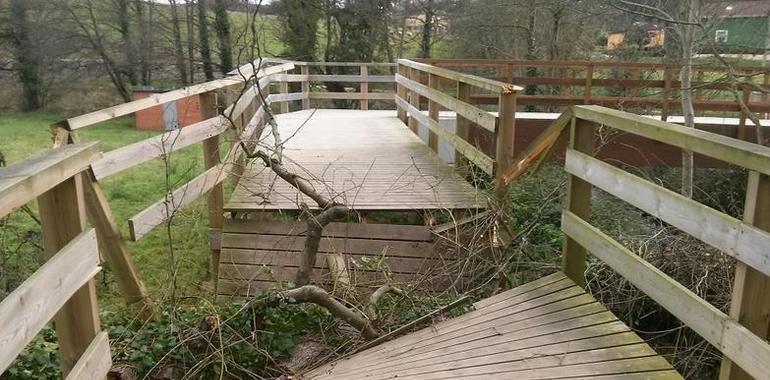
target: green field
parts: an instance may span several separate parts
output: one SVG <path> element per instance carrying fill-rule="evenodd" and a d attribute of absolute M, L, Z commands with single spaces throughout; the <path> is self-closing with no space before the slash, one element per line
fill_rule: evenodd
<path fill-rule="evenodd" d="M 168 187 L 165 161 L 157 159 L 117 174 L 100 183 L 108 198 L 111 208 L 124 236 L 128 236 L 127 220 L 146 207 L 163 198 L 167 188 L 176 188 L 202 172 L 202 157 L 200 143 L 175 152 L 170 157 Z M 209 258 L 207 244 L 207 231 L 205 201 L 199 200 L 185 208 L 175 217 L 171 231 L 179 266 L 177 270 L 180 288 L 191 292 L 208 278 Z M 8 165 L 50 148 L 52 137 L 47 125 L 59 119 L 56 115 L 41 113 L 0 115 L 0 149 Z M 166 229 L 160 226 L 138 242 L 129 243 L 129 247 L 152 296 L 161 299 L 168 292 L 170 267 L 169 247 Z M 138 132 L 133 127 L 133 119 L 126 117 L 92 126 L 78 133 L 83 141 L 101 141 L 102 151 L 108 151 L 124 145 L 150 137 L 155 132 Z M 99 280 L 100 303 L 117 306 L 122 303 L 109 271 L 106 267 Z M 9 226 L 24 235 L 35 233 L 39 228 L 34 221 L 23 213 L 17 212 L 10 219 Z M 27 276 L 32 268 L 25 268 L 24 262 L 19 262 L 18 271 L 7 277 L 7 288 L 11 289 Z M 14 236 L 5 236 L 5 247 L 18 238 Z M 14 264 L 5 259 L 7 265 Z"/>

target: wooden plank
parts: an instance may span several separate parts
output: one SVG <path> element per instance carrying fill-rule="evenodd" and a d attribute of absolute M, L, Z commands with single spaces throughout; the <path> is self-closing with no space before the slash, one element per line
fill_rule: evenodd
<path fill-rule="evenodd" d="M 224 191 L 222 182 L 228 173 L 220 173 L 223 175 L 217 184 L 209 188 L 207 199 L 207 203 L 209 230 L 222 230 L 224 221 Z M 207 170 L 215 169 L 224 171 L 227 168 L 232 168 L 232 161 L 239 161 L 236 159 L 232 160 L 232 156 L 227 157 L 227 165 L 220 167 L 222 165 L 220 155 L 219 135 L 215 135 L 203 141 L 202 146 L 203 150 L 204 168 Z M 201 110 L 201 117 L 204 119 L 215 117 L 217 113 L 217 101 L 216 94 L 212 93 L 201 94 L 200 100 Z M 219 256 L 220 252 L 218 248 L 211 250 L 211 272 L 215 279 L 218 271 Z"/>
<path fill-rule="evenodd" d="M 543 153 L 549 151 L 558 140 L 572 120 L 572 114 L 570 110 L 564 112 L 552 123 L 516 157 L 513 164 L 503 171 L 502 180 L 505 185 L 508 185 L 526 171 L 534 160 Z"/>
<path fill-rule="evenodd" d="M 151 95 L 145 98 L 125 103 L 71 118 L 66 120 L 67 129 L 74 130 L 135 112 L 145 109 L 177 100 L 231 86 L 241 84 L 248 80 L 252 79 L 253 71 L 249 65 L 244 71 L 236 75 L 163 93 Z M 294 69 L 294 63 L 287 63 L 281 65 L 260 69 L 256 75 L 257 78 Z"/>
<path fill-rule="evenodd" d="M 309 93 L 304 93 L 299 92 L 297 93 L 281 93 L 268 95 L 266 99 L 269 104 L 281 103 L 282 110 L 284 106 L 288 107 L 287 101 L 288 102 L 300 100 L 309 99 Z M 287 107 L 285 112 L 281 111 L 281 113 L 285 113 L 289 111 Z"/>
<path fill-rule="evenodd" d="M 396 88 L 396 93 L 395 97 L 396 101 L 400 98 L 405 100 L 407 97 L 407 89 L 403 86 L 397 83 Z M 403 123 L 408 125 L 407 117 L 406 112 L 397 102 L 396 107 L 397 111 L 397 116 Z M 397 72 L 401 75 L 406 76 L 408 68 L 398 65 Z M 395 83 L 395 77 L 393 77 L 394 81 Z"/>
<path fill-rule="evenodd" d="M 396 77 L 396 82 L 401 85 L 418 94 L 436 102 L 445 108 L 453 111 L 489 131 L 494 132 L 496 127 L 496 117 L 490 113 L 467 103 L 461 101 L 451 96 L 431 88 L 420 83 L 397 74 Z"/>
<path fill-rule="evenodd" d="M 465 74 L 453 71 L 406 59 L 399 59 L 398 64 L 412 68 L 424 72 L 440 76 L 447 79 L 458 81 L 483 89 L 497 93 L 503 92 L 522 91 L 523 88 L 509 84 L 477 76 Z"/>
<path fill-rule="evenodd" d="M 309 78 L 301 80 L 301 93 L 310 93 L 310 87 Z M 309 66 L 301 66 L 300 68 L 302 76 L 307 77 L 309 76 Z M 303 98 L 302 101 L 302 109 L 310 109 L 310 102 L 309 98 Z"/>
<path fill-rule="evenodd" d="M 361 78 L 360 91 L 364 96 L 369 93 L 369 81 L 370 83 L 368 72 L 368 67 L 362 65 L 360 68 L 360 74 Z M 369 101 L 365 99 L 360 101 L 360 110 L 369 110 Z M 395 79 L 391 77 L 393 80 Z"/>
<path fill-rule="evenodd" d="M 130 241 L 136 241 L 141 238 L 154 228 L 165 221 L 178 210 L 194 201 L 203 195 L 208 193 L 225 179 L 231 165 L 228 163 L 221 163 L 211 168 L 171 193 L 168 199 L 163 199 L 148 207 L 129 219 L 129 225 Z"/>
<path fill-rule="evenodd" d="M 770 372 L 770 345 L 762 338 L 758 337 L 710 304 L 614 240 L 569 211 L 565 211 L 562 216 L 562 229 L 569 236 L 597 256 L 625 278 L 717 348 L 752 376 L 761 377 Z"/>
<path fill-rule="evenodd" d="M 101 380 L 105 379 L 112 365 L 112 361 L 107 332 L 100 332 L 94 339 L 68 375 L 65 380 Z"/>
<path fill-rule="evenodd" d="M 309 95 L 309 99 L 329 99 L 352 100 L 388 100 L 393 101 L 395 93 L 391 92 L 371 92 L 364 94 L 357 92 L 311 92 Z"/>
<path fill-rule="evenodd" d="M 515 143 L 515 127 L 516 95 L 514 92 L 503 92 L 499 94 L 497 124 L 495 135 L 496 154 L 495 155 L 495 195 L 499 205 L 504 212 L 508 212 L 510 203 L 508 197 L 508 191 L 509 187 L 505 184 L 504 175 L 504 168 L 508 168 L 513 164 Z"/>
<path fill-rule="evenodd" d="M 770 338 L 770 302 L 767 297 L 770 292 L 770 277 L 769 277 L 741 262 L 737 262 L 729 316 L 760 337 Z M 765 231 L 770 231 L 770 177 L 751 170 L 748 179 L 743 221 Z M 720 368 L 720 379 L 742 380 L 752 378 L 748 374 L 725 357 Z"/>
<path fill-rule="evenodd" d="M 514 288 L 483 299 L 473 304 L 474 308 L 478 310 L 503 301 L 513 297 L 530 291 L 537 288 L 551 284 L 558 281 L 569 280 L 562 272 L 557 272 L 550 275 L 542 277 L 534 281 L 518 286 Z"/>
<path fill-rule="evenodd" d="M 369 75 L 365 76 L 361 75 L 339 75 L 317 74 L 275 74 L 271 76 L 275 81 L 298 82 L 332 82 L 355 83 L 395 83 L 395 78 L 391 75 Z M 307 66 L 302 66 L 302 68 L 307 68 Z"/>
<path fill-rule="evenodd" d="M 439 115 L 440 107 L 438 103 L 434 100 L 429 98 L 428 101 L 428 118 L 438 124 L 439 120 Z M 428 138 L 428 145 L 434 152 L 438 153 L 438 148 L 439 136 L 433 131 L 429 129 Z M 434 74 L 428 74 L 428 87 L 434 90 L 441 92 L 440 85 L 440 78 Z"/>
<path fill-rule="evenodd" d="M 765 274 L 770 274 L 770 237 L 769 233 L 672 191 L 572 149 L 567 150 L 565 168 L 567 172 L 625 201 L 741 261 Z"/>
<path fill-rule="evenodd" d="M 765 174 L 770 176 L 770 148 L 755 144 L 716 134 L 656 120 L 598 106 L 574 106 L 573 111 L 577 118 L 587 120 L 687 150 Z"/>
<path fill-rule="evenodd" d="M 0 218 L 34 199 L 38 196 L 53 188 L 63 181 L 85 170 L 96 159 L 100 156 L 98 142 L 92 142 L 66 145 L 52 150 L 48 150 L 32 157 L 12 164 L 6 167 L 0 167 Z"/>
<path fill-rule="evenodd" d="M 422 258 L 430 256 L 433 247 L 433 243 L 421 242 L 387 241 L 356 239 L 334 238 L 323 238 L 320 243 L 319 252 L 335 252 L 342 249 L 347 253 L 355 254 L 374 253 L 382 253 L 390 256 Z M 296 236 L 237 234 L 227 233 L 223 235 L 222 248 L 258 249 L 263 250 L 298 251 L 304 246 L 304 238 Z"/>
<path fill-rule="evenodd" d="M 455 135 L 464 142 L 469 142 L 469 136 L 471 124 L 470 120 L 467 119 L 461 115 L 456 114 L 455 127 Z M 457 91 L 456 96 L 458 100 L 466 103 L 470 103 L 471 93 L 471 88 L 469 84 L 457 81 Z M 460 175 L 464 176 L 467 169 L 467 163 L 464 158 L 464 154 L 460 151 L 456 149 L 454 159 L 454 164 Z M 492 175 L 491 171 L 486 174 Z"/>
<path fill-rule="evenodd" d="M 346 223 L 334 222 L 327 225 L 322 232 L 322 237 L 332 237 L 354 239 L 358 238 L 363 239 L 416 241 L 430 242 L 434 239 L 431 230 L 424 226 L 365 223 Z M 228 219 L 224 229 L 226 233 L 251 233 L 263 235 L 288 235 L 305 236 L 306 222 L 284 222 L 272 220 L 246 219 Z"/>
<path fill-rule="evenodd" d="M 25 347 L 74 294 L 80 290 L 99 270 L 99 259 L 96 235 L 92 229 L 79 235 L 52 257 L 12 292 L 5 297 L 0 304 L 0 320 L 5 321 L 0 326 L 0 344 L 3 348 L 0 352 L 0 373 L 4 372 Z"/>
<path fill-rule="evenodd" d="M 128 248 L 122 236 L 113 216 L 107 199 L 97 182 L 89 180 L 85 180 L 83 185 L 85 206 L 89 221 L 96 230 L 98 239 L 104 255 L 107 259 L 119 290 L 126 303 L 135 306 L 139 313 L 140 317 L 146 320 L 152 318 L 155 312 L 155 307 L 147 292 Z"/>
<path fill-rule="evenodd" d="M 396 101 L 399 106 L 407 111 L 409 115 L 415 119 L 420 124 L 425 126 L 433 133 L 453 145 L 455 149 L 489 175 L 493 175 L 494 160 L 460 137 L 448 131 L 435 120 L 430 118 L 405 101 L 405 100 L 397 96 Z"/>
<path fill-rule="evenodd" d="M 564 240 L 562 251 L 562 271 L 580 286 L 585 287 L 586 249 L 568 236 Z M 565 204 L 565 209 L 581 217 L 585 218 L 589 217 L 592 188 L 591 184 L 573 175 L 568 178 L 567 189 L 567 196 Z M 593 154 L 595 124 L 578 119 L 573 117 L 571 123 L 569 148 L 591 154 Z"/>
<path fill-rule="evenodd" d="M 68 179 L 38 197 L 38 204 L 45 254 L 48 259 L 55 257 L 60 250 L 66 247 L 84 231 L 86 223 L 82 185 L 84 173 Z M 91 279 L 81 286 L 61 307 L 54 318 L 62 365 L 62 373 L 66 376 L 88 346 L 100 331 L 100 327 L 95 282 Z M 56 270 L 60 271 L 67 266 L 58 266 Z"/>
<path fill-rule="evenodd" d="M 155 158 L 159 157 L 220 134 L 228 129 L 230 125 L 226 118 L 219 116 L 193 124 L 189 126 L 171 131 L 104 153 L 103 157 L 92 164 L 92 169 L 97 181 Z"/>

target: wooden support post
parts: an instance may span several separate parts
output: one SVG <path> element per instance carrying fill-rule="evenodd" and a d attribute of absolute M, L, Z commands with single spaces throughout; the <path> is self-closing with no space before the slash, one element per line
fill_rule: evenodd
<path fill-rule="evenodd" d="M 770 72 L 765 72 L 764 76 L 763 77 L 763 86 L 766 88 L 770 88 Z M 763 103 L 767 103 L 770 97 L 767 92 L 762 92 L 761 98 L 761 102 Z M 770 112 L 766 112 L 764 118 L 770 118 Z"/>
<path fill-rule="evenodd" d="M 504 176 L 505 170 L 512 165 L 515 157 L 514 146 L 515 148 L 515 126 L 516 96 L 516 92 L 510 92 L 499 94 L 498 122 L 496 129 L 495 181 L 495 197 L 503 211 L 507 210 L 508 200 L 508 186 L 505 185 Z"/>
<path fill-rule="evenodd" d="M 633 84 L 631 88 L 630 95 L 630 97 L 637 97 L 639 88 L 640 70 L 637 68 L 635 68 L 631 70 L 631 79 L 633 80 Z"/>
<path fill-rule="evenodd" d="M 279 83 L 279 90 L 281 94 L 285 94 L 289 92 L 289 86 L 287 81 L 283 81 Z M 280 110 L 280 113 L 288 113 L 289 111 L 289 102 L 285 101 L 281 101 L 279 106 Z"/>
<path fill-rule="evenodd" d="M 420 100 L 421 96 L 417 92 L 413 91 L 409 91 L 409 103 L 413 106 L 418 110 L 420 110 Z M 419 134 L 419 124 L 418 120 L 414 116 L 410 116 L 408 120 L 408 126 L 414 133 Z M 419 82 L 420 72 L 416 69 L 409 68 L 409 78 L 415 81 Z"/>
<path fill-rule="evenodd" d="M 562 271 L 579 286 L 585 287 L 586 251 L 580 244 L 570 238 L 566 237 L 563 246 Z M 587 220 L 590 213 L 590 204 L 592 188 L 591 184 L 571 174 L 568 179 L 567 198 L 565 208 L 579 217 Z M 570 130 L 570 148 L 589 155 L 593 155 L 595 123 L 573 118 Z"/>
<path fill-rule="evenodd" d="M 699 100 L 703 98 L 703 91 L 702 86 L 704 82 L 704 71 L 700 69 L 696 71 L 696 81 L 694 85 L 696 88 L 694 92 L 694 96 L 695 100 Z"/>
<path fill-rule="evenodd" d="M 404 100 L 408 100 L 407 89 L 406 87 L 400 84 L 397 84 L 397 95 Z M 397 113 L 398 117 L 404 124 L 408 123 L 406 112 L 406 110 L 402 108 L 397 104 Z M 398 64 L 397 70 L 399 75 L 406 77 L 408 77 L 408 70 L 404 65 Z"/>
<path fill-rule="evenodd" d="M 439 115 L 440 105 L 436 102 L 429 99 L 428 102 L 428 110 L 429 118 L 439 123 Z M 429 129 L 428 145 L 434 152 L 438 153 L 438 136 L 436 133 Z M 433 74 L 429 74 L 428 79 L 428 86 L 433 89 L 440 90 L 440 77 Z"/>
<path fill-rule="evenodd" d="M 133 259 L 126 243 L 122 236 L 113 216 L 108 202 L 98 183 L 89 174 L 83 176 L 83 187 L 85 206 L 89 221 L 96 231 L 100 245 L 110 267 L 121 294 L 125 300 L 126 304 L 134 306 L 142 320 L 154 319 L 156 310 L 154 304 L 147 293 L 146 289 L 134 264 Z"/>
<path fill-rule="evenodd" d="M 82 175 L 77 175 L 61 183 L 38 198 L 38 202 L 41 222 L 45 254 L 47 258 L 53 257 L 57 252 L 84 230 L 86 223 L 82 187 Z M 61 358 L 62 372 L 65 378 L 100 331 L 100 322 L 96 294 L 95 283 L 92 278 L 84 285 L 67 301 L 54 318 Z"/>
<path fill-rule="evenodd" d="M 747 130 L 746 132 L 748 114 L 742 109 L 741 109 L 740 113 L 738 130 L 738 134 L 737 138 L 741 140 L 747 140 Z M 748 105 L 750 100 L 751 91 L 748 85 L 744 85 L 742 92 L 742 99 L 744 104 Z"/>
<path fill-rule="evenodd" d="M 672 80 L 673 72 L 672 67 L 666 66 L 664 70 L 664 89 L 662 95 L 662 105 L 661 120 L 666 122 L 670 112 L 670 100 L 672 88 Z"/>
<path fill-rule="evenodd" d="M 594 73 L 594 64 L 588 64 L 586 71 L 585 85 L 584 98 L 584 104 L 590 104 L 592 96 L 592 84 Z"/>
<path fill-rule="evenodd" d="M 745 327 L 760 337 L 766 339 L 770 338 L 770 277 L 769 277 L 739 261 L 736 265 L 736 272 L 729 315 Z M 743 221 L 765 231 L 770 231 L 770 177 L 751 170 L 749 174 Z M 720 370 L 720 380 L 734 380 L 753 379 L 729 359 L 724 358 Z"/>
<path fill-rule="evenodd" d="M 369 101 L 365 98 L 369 92 L 368 85 L 369 87 L 368 78 L 368 67 L 363 64 L 360 67 L 360 75 L 362 76 L 362 80 L 360 83 L 360 91 L 362 98 L 360 101 L 360 110 L 369 110 Z"/>
<path fill-rule="evenodd" d="M 307 77 L 309 74 L 309 66 L 305 65 L 300 67 L 301 73 L 305 78 L 301 83 L 301 90 L 303 94 L 309 94 L 310 90 L 310 83 Z M 302 99 L 302 109 L 310 109 L 310 99 L 306 97 Z"/>
<path fill-rule="evenodd" d="M 469 135 L 470 121 L 457 113 L 456 116 L 456 135 L 465 141 L 468 141 Z M 463 82 L 457 81 L 457 99 L 470 104 L 471 89 L 469 85 Z M 454 160 L 455 169 L 459 171 L 463 176 L 470 162 L 465 158 L 461 152 L 456 150 Z"/>
<path fill-rule="evenodd" d="M 207 199 L 209 223 L 209 231 L 214 232 L 221 231 L 223 224 L 223 213 L 224 197 L 222 182 L 212 188 L 208 195 Z M 219 137 L 217 134 L 203 141 L 204 168 L 207 170 L 220 164 Z M 216 97 L 214 92 L 201 95 L 201 106 L 202 118 L 207 119 L 216 116 Z M 218 276 L 220 249 L 211 246 L 212 260 L 212 275 L 215 280 Z"/>

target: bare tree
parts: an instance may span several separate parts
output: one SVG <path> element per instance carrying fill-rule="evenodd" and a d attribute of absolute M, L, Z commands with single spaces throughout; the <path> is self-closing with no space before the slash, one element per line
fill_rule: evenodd
<path fill-rule="evenodd" d="M 176 0 L 169 0 L 170 7 L 171 23 L 173 38 L 173 43 L 175 63 L 180 82 L 184 85 L 188 84 L 184 50 L 181 34 L 180 23 L 180 17 Z"/>
<path fill-rule="evenodd" d="M 223 74 L 230 72 L 233 68 L 233 55 L 231 42 L 231 38 L 229 17 L 227 11 L 227 0 L 215 0 L 214 10 L 215 16 L 215 31 L 217 35 L 219 50 L 220 69 Z M 256 22 L 256 17 L 254 17 L 252 22 Z"/>
<path fill-rule="evenodd" d="M 209 38 L 208 24 L 206 0 L 197 0 L 198 21 L 199 43 L 199 47 L 203 69 L 206 80 L 214 80 L 213 68 L 211 60 L 211 54 Z"/>

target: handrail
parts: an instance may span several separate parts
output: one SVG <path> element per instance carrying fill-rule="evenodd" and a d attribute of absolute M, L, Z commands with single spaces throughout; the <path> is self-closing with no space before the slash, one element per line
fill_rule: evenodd
<path fill-rule="evenodd" d="M 568 195 L 562 218 L 562 229 L 567 237 L 563 250 L 563 272 L 579 284 L 585 284 L 586 251 L 589 251 L 666 309 L 723 353 L 728 360 L 723 363 L 723 375 L 731 373 L 734 363 L 751 375 L 759 378 L 770 373 L 770 345 L 766 340 L 768 317 L 762 298 L 747 299 L 749 292 L 766 291 L 770 278 L 770 195 L 770 148 L 598 106 L 576 106 L 571 109 L 571 136 L 565 162 L 565 171 L 569 174 Z M 750 276 L 736 275 L 730 314 L 725 314 L 612 238 L 589 223 L 591 191 L 594 186 L 688 234 L 738 260 L 737 273 L 751 272 Z M 599 125 L 659 141 L 740 166 L 749 170 L 744 220 L 740 220 L 595 158 L 593 144 Z"/>
<path fill-rule="evenodd" d="M 3 346 L 0 352 L 0 375 L 6 370 L 27 345 L 50 321 L 54 318 L 63 374 L 69 379 L 92 378 L 105 378 L 111 366 L 111 354 L 106 333 L 100 331 L 100 327 L 94 277 L 99 271 L 99 247 L 94 229 L 85 230 L 85 216 L 83 212 L 83 182 L 87 180 L 88 166 L 99 154 L 98 142 L 67 145 L 50 150 L 0 169 L 0 217 L 37 198 L 44 248 L 47 261 L 0 302 L 0 340 Z"/>
<path fill-rule="evenodd" d="M 496 93 L 508 93 L 522 91 L 522 87 L 517 86 L 507 83 L 485 78 L 479 76 L 464 74 L 434 66 L 406 59 L 399 59 L 398 64 L 414 69 L 433 74 L 449 79 L 454 80 Z"/>

